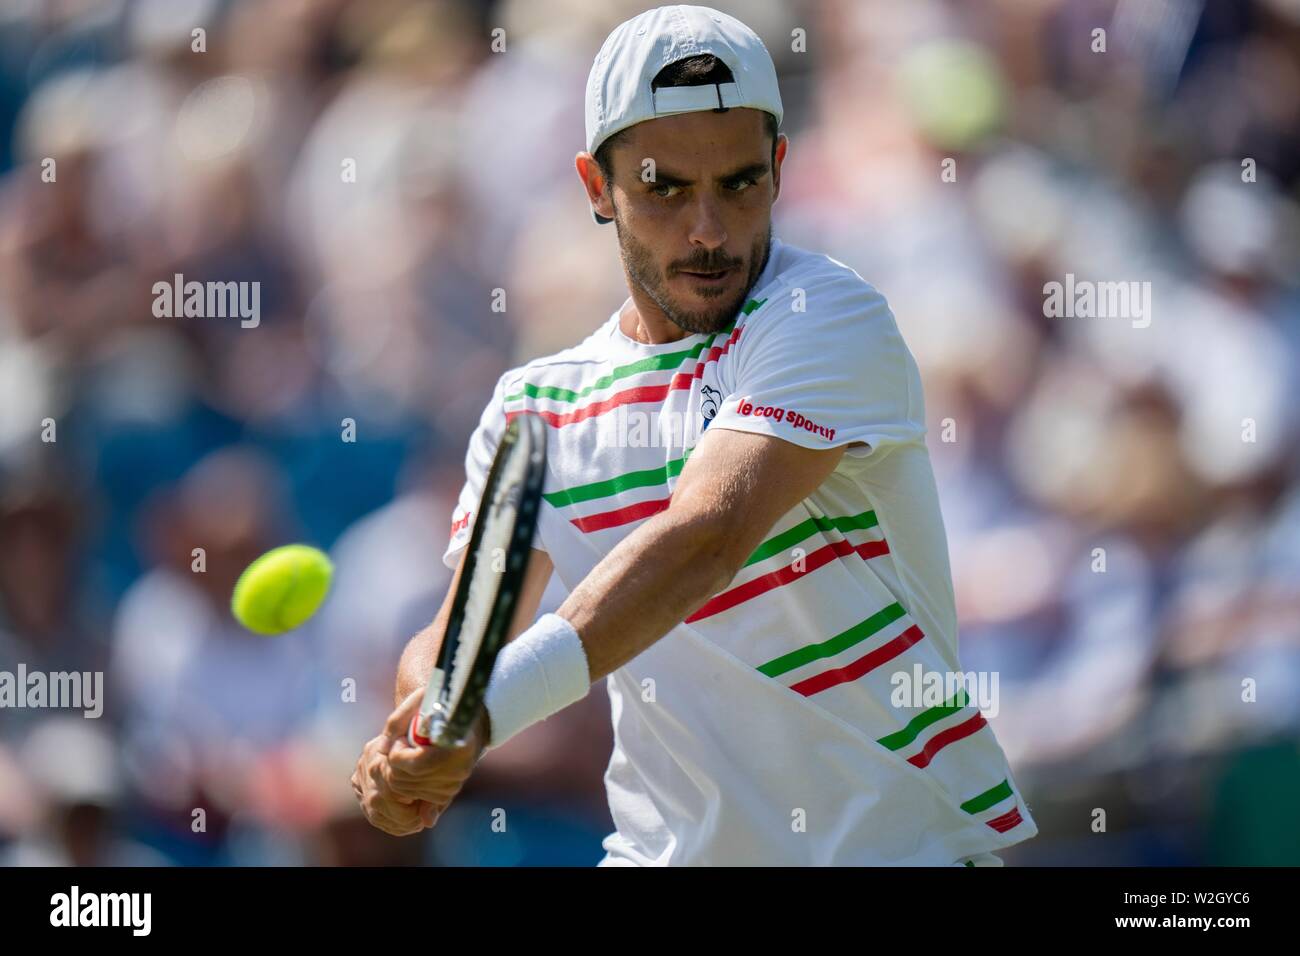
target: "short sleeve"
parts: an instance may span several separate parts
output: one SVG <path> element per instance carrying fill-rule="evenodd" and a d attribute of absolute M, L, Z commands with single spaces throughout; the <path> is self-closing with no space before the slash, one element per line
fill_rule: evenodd
<path fill-rule="evenodd" d="M 507 383 L 518 381 L 520 370 L 515 369 L 504 374 L 497 382 L 493 394 L 469 440 L 465 461 L 465 479 L 451 517 L 450 536 L 443 560 L 447 568 L 454 569 L 459 561 L 460 554 L 468 545 L 474 519 L 486 480 L 507 422 L 504 407 Z M 532 546 L 538 550 L 544 550 L 538 534 Z"/>
<path fill-rule="evenodd" d="M 866 443 L 848 448 L 845 454 L 860 459 L 872 457 L 878 449 L 924 439 L 925 427 L 920 375 L 883 295 L 852 273 L 810 280 L 799 295 L 777 294 L 767 309 L 754 315 L 741 340 L 734 386 L 709 426 L 772 435 L 812 449 Z"/>

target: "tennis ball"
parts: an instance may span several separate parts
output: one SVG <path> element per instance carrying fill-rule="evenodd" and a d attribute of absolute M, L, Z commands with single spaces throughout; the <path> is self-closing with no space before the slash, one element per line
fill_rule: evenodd
<path fill-rule="evenodd" d="M 326 596 L 332 580 L 333 567 L 328 557 L 321 550 L 296 543 L 273 549 L 255 560 L 242 573 L 234 588 L 231 604 L 233 616 L 249 630 L 263 635 L 274 635 L 298 627 L 314 614 Z"/>
<path fill-rule="evenodd" d="M 1006 113 L 1005 83 L 996 60 L 979 45 L 965 41 L 935 40 L 920 45 L 903 60 L 900 71 L 903 100 L 923 134 L 939 148 L 972 149 L 995 130 Z"/>

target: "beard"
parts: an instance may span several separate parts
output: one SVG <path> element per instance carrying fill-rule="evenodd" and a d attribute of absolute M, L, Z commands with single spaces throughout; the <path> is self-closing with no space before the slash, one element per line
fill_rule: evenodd
<path fill-rule="evenodd" d="M 771 245 L 772 227 L 770 222 L 751 247 L 745 280 L 734 293 L 725 290 L 705 291 L 704 296 L 718 299 L 716 304 L 700 309 L 687 308 L 668 290 L 668 273 L 675 271 L 692 271 L 707 272 L 736 267 L 743 264 L 719 251 L 712 253 L 704 252 L 683 262 L 673 264 L 666 272 L 661 272 L 649 247 L 637 241 L 631 233 L 622 229 L 616 209 L 614 222 L 624 265 L 630 280 L 648 296 L 670 321 L 688 333 L 714 334 L 728 324 L 738 313 L 766 264 Z"/>

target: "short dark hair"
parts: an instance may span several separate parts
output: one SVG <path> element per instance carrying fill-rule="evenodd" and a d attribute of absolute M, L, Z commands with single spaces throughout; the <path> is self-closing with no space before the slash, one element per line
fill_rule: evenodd
<path fill-rule="evenodd" d="M 711 54 L 700 54 L 676 61 L 664 67 L 652 80 L 652 91 L 664 87 L 682 87 L 701 86 L 733 82 L 733 74 L 723 61 Z M 612 180 L 612 148 L 625 138 L 627 128 L 613 134 L 600 145 L 593 156 L 606 180 Z M 778 132 L 778 122 L 773 114 L 764 112 L 765 125 L 772 142 L 771 162 L 775 167 Z"/>

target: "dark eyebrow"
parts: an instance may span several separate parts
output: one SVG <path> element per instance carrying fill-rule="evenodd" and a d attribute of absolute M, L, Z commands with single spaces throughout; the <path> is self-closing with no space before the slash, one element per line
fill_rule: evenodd
<path fill-rule="evenodd" d="M 769 171 L 769 164 L 766 160 L 746 165 L 729 173 L 717 177 L 717 181 L 725 183 L 750 178 L 757 179 Z M 654 185 L 667 185 L 681 187 L 692 185 L 692 181 L 661 169 L 657 169 L 655 174 Z"/>
<path fill-rule="evenodd" d="M 766 174 L 769 170 L 770 166 L 766 160 L 746 165 L 728 175 L 721 176 L 719 181 L 724 182 L 728 182 L 743 179 L 756 179 Z"/>

